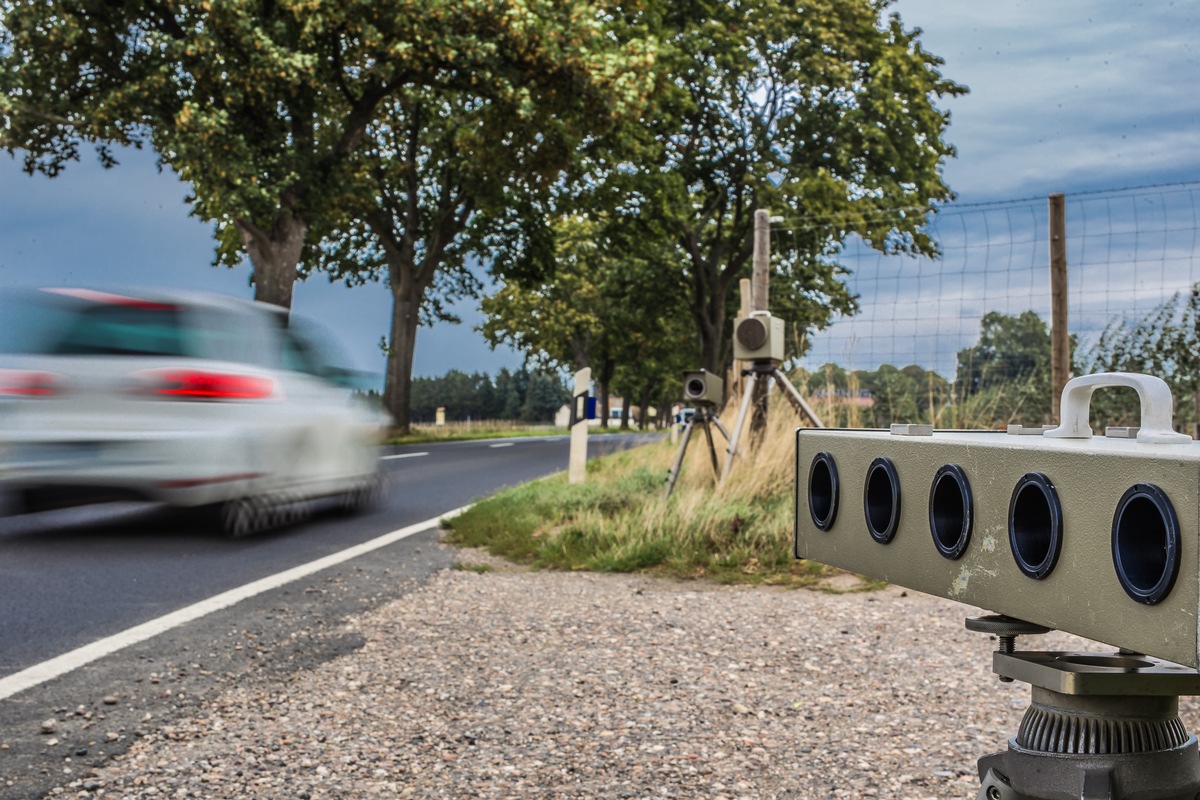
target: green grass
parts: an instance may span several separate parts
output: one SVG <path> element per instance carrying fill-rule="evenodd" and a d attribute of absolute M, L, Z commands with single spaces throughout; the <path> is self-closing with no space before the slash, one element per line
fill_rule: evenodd
<path fill-rule="evenodd" d="M 414 426 L 407 434 L 393 430 L 384 437 L 383 443 L 390 445 L 403 445 L 502 438 L 518 438 L 569 435 L 569 429 L 547 426 L 528 426 L 515 423 L 491 423 L 483 422 L 470 426 L 460 423 L 439 427 L 430 425 Z M 589 435 L 613 435 L 655 431 L 640 431 L 635 428 L 622 430 L 615 426 L 606 429 L 597 427 L 590 429 Z"/>
<path fill-rule="evenodd" d="M 440 432 L 435 429 L 416 428 L 405 434 L 394 432 L 388 434 L 384 440 L 385 444 L 396 445 L 420 444 L 442 442 L 476 440 L 498 438 L 521 438 L 547 436 L 560 436 L 566 434 L 566 430 L 559 428 L 531 429 L 480 428 L 470 430 L 452 430 Z"/>
<path fill-rule="evenodd" d="M 671 499 L 663 499 L 666 476 L 676 450 L 667 440 L 589 461 L 586 482 L 572 486 L 562 474 L 500 492 L 480 502 L 460 516 L 444 522 L 451 544 L 486 548 L 490 553 L 538 569 L 579 570 L 621 573 L 644 572 L 686 579 L 703 578 L 719 582 L 803 586 L 814 585 L 835 572 L 819 564 L 796 560 L 792 554 L 792 471 L 790 455 L 777 441 L 790 442 L 790 436 L 767 437 L 777 443 L 758 452 L 756 464 L 738 464 L 728 485 L 716 491 L 704 448 L 692 448 Z"/>

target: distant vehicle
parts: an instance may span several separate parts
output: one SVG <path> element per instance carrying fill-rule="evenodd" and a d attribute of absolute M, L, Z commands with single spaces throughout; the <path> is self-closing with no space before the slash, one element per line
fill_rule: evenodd
<path fill-rule="evenodd" d="M 37 289 L 0 292 L 0 490 L 16 498 L 17 511 L 33 511 L 121 499 L 147 500 L 207 512 L 231 535 L 242 535 L 281 524 L 303 515 L 315 498 L 334 498 L 348 511 L 361 509 L 378 497 L 381 485 L 375 448 L 385 419 L 381 410 L 369 408 L 343 380 L 348 373 L 328 362 L 328 338 L 273 306 L 214 295 L 173 291 L 104 292 L 88 289 Z"/>

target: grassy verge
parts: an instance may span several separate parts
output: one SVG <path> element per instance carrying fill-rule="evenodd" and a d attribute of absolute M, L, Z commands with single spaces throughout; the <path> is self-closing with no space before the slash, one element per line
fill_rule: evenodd
<path fill-rule="evenodd" d="M 490 553 L 538 568 L 616 572 L 642 571 L 682 578 L 707 578 L 723 583 L 749 583 L 800 586 L 815 585 L 834 572 L 821 565 L 792 558 L 793 417 L 787 408 L 775 410 L 770 430 L 752 458 L 737 462 L 727 484 L 718 491 L 703 436 L 694 436 L 671 499 L 663 499 L 666 477 L 678 447 L 667 440 L 591 461 L 585 483 L 571 486 L 562 474 L 498 493 L 447 523 L 451 543 L 487 549 Z"/>
<path fill-rule="evenodd" d="M 384 439 L 384 444 L 397 445 L 418 444 L 434 442 L 459 441 L 498 438 L 513 438 L 569 435 L 568 429 L 545 425 L 530 425 L 501 421 L 485 421 L 474 423 L 449 423 L 445 426 L 423 425 L 414 425 L 408 433 L 390 432 Z M 635 428 L 621 430 L 616 426 L 605 429 L 597 427 L 590 430 L 590 435 L 634 433 L 642 432 Z"/>
<path fill-rule="evenodd" d="M 564 429 L 550 427 L 538 428 L 522 428 L 479 426 L 469 429 L 462 427 L 450 429 L 439 429 L 432 427 L 414 427 L 407 433 L 391 432 L 385 438 L 385 444 L 397 445 L 498 438 L 515 438 L 564 435 L 568 432 Z"/>

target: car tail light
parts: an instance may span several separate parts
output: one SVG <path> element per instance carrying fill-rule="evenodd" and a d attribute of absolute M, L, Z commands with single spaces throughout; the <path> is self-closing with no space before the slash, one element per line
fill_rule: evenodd
<path fill-rule="evenodd" d="M 59 394 L 61 390 L 61 376 L 49 372 L 24 370 L 0 369 L 0 395 L 23 397 L 46 397 Z"/>
<path fill-rule="evenodd" d="M 189 369 L 165 369 L 141 373 L 146 388 L 153 396 L 186 400 L 210 400 L 215 401 L 264 399 L 273 395 L 275 383 L 269 378 L 254 375 Z"/>
<path fill-rule="evenodd" d="M 169 303 L 164 303 L 87 289 L 51 288 L 43 291 L 55 294 L 107 305 L 115 305 L 146 310 L 174 311 L 178 309 L 176 305 Z"/>

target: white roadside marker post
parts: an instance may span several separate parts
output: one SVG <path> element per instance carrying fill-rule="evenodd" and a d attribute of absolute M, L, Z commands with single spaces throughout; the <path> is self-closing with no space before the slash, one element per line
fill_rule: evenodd
<path fill-rule="evenodd" d="M 589 423 L 587 412 L 587 402 L 591 379 L 591 368 L 585 368 L 575 373 L 571 425 L 571 438 L 569 456 L 569 484 L 584 483 L 586 473 L 587 441 Z"/>

